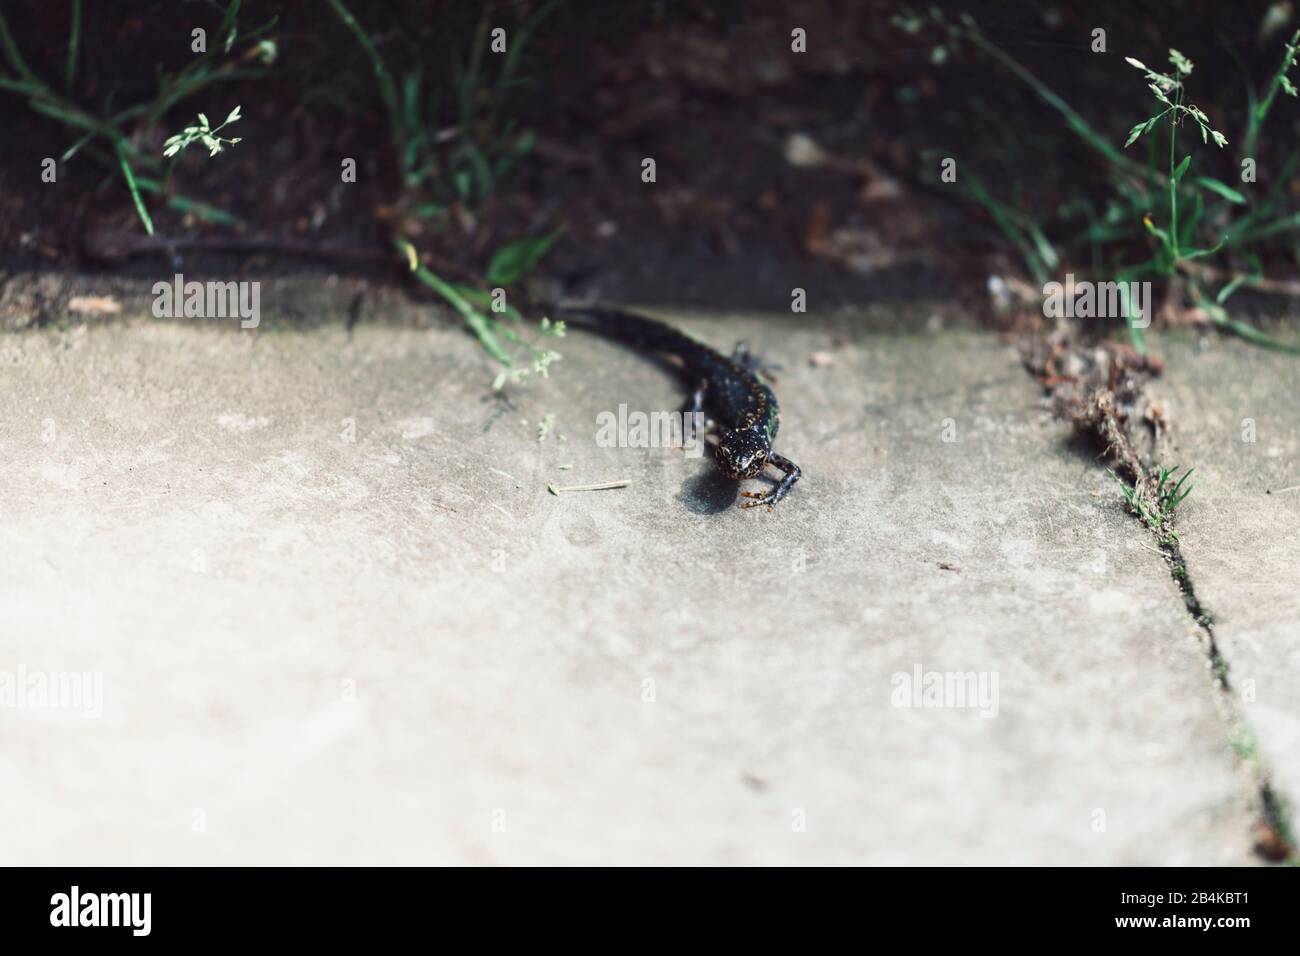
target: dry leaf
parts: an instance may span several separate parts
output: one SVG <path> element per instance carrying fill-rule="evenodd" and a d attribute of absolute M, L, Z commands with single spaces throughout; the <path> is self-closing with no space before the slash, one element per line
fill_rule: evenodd
<path fill-rule="evenodd" d="M 68 304 L 69 310 L 76 313 L 93 315 L 112 314 L 117 314 L 121 312 L 121 305 L 111 297 L 79 296 L 71 299 Z"/>
<path fill-rule="evenodd" d="M 830 352 L 822 351 L 814 351 L 809 356 L 809 362 L 811 366 L 815 368 L 828 367 L 834 364 L 835 360 L 834 356 Z"/>

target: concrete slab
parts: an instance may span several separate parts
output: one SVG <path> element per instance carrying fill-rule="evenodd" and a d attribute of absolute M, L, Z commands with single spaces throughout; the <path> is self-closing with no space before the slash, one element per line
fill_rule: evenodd
<path fill-rule="evenodd" d="M 555 378 L 499 401 L 488 393 L 491 370 L 476 345 L 459 331 L 376 328 L 241 332 L 137 321 L 13 336 L 0 343 L 0 589 L 0 668 L 102 674 L 102 716 L 42 707 L 0 709 L 0 856 L 12 863 L 962 863 L 1157 864 L 1249 862 L 1254 796 L 1227 743 L 1200 651 L 1165 568 L 1101 471 L 1038 409 L 1035 388 L 1005 344 L 976 333 L 868 334 L 873 314 L 828 319 L 680 316 L 688 329 L 724 346 L 741 337 L 783 365 L 781 448 L 807 475 L 776 512 L 733 508 L 735 487 L 675 448 L 598 448 L 595 417 L 606 410 L 675 408 L 682 395 L 665 372 L 606 342 L 571 334 Z M 932 675 L 970 674 L 974 699 L 925 692 Z M 551 496 L 545 487 L 624 478 L 628 489 Z M 550 413 L 564 439 L 537 440 L 537 423 Z M 847 336 L 829 368 L 807 362 Z"/>
<path fill-rule="evenodd" d="M 1159 345 L 1169 365 L 1165 384 L 1177 425 L 1169 462 L 1195 468 L 1195 490 L 1180 508 L 1177 525 L 1191 577 L 1201 600 L 1215 616 L 1218 643 L 1244 711 L 1278 789 L 1300 808 L 1300 359 L 1220 337 L 1170 338 Z"/>

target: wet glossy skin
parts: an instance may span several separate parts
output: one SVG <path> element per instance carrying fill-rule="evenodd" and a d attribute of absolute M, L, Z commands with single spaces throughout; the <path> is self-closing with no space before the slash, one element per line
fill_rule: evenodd
<path fill-rule="evenodd" d="M 743 507 L 767 504 L 769 508 L 784 497 L 802 473 L 795 464 L 772 450 L 779 426 L 779 409 L 774 393 L 755 373 L 744 349 L 738 347 L 736 357 L 730 358 L 663 323 L 620 310 L 594 306 L 561 308 L 549 310 L 572 326 L 588 329 L 637 348 L 675 356 L 681 360 L 681 375 L 695 389 L 693 410 L 708 409 L 721 427 L 714 457 L 723 475 L 736 480 L 758 477 L 769 464 L 786 473 L 777 486 L 766 493 L 741 492 L 750 499 Z"/>
<path fill-rule="evenodd" d="M 738 429 L 727 429 L 722 432 L 715 450 L 715 458 L 720 469 L 727 477 L 738 480 L 756 477 L 766 466 L 771 449 L 764 430 L 757 426 Z"/>

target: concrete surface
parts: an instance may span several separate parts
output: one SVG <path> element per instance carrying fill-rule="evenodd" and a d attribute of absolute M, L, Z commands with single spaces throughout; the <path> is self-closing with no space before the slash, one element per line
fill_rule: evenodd
<path fill-rule="evenodd" d="M 244 332 L 131 319 L 105 326 L 13 335 L 0 342 L 0 669 L 102 674 L 102 716 L 71 708 L 0 708 L 0 858 L 9 863 L 1013 863 L 1108 864 L 1249 863 L 1257 794 L 1231 750 L 1193 627 L 1163 564 L 1097 464 L 1039 409 L 1036 389 L 1006 344 L 972 332 L 879 335 L 861 315 L 816 319 L 677 316 L 683 326 L 725 347 L 740 337 L 785 367 L 778 389 L 785 415 L 778 445 L 807 475 L 777 511 L 735 509 L 735 487 L 677 449 L 597 448 L 595 415 L 606 410 L 676 408 L 682 393 L 665 372 L 607 343 L 571 334 L 554 377 L 499 400 L 488 392 L 492 371 L 475 343 L 457 330 L 372 327 Z M 971 672 L 998 692 L 981 706 L 897 707 L 914 672 Z M 546 486 L 626 479 L 624 490 L 548 494 Z M 851 339 L 827 368 L 808 364 L 839 333 Z M 537 440 L 537 422 L 550 413 L 564 439 Z"/>
<path fill-rule="evenodd" d="M 1169 397 L 1177 427 L 1170 462 L 1195 468 L 1196 488 L 1180 509 L 1178 527 L 1189 571 L 1200 598 L 1216 617 L 1217 644 L 1230 669 L 1229 676 L 1276 788 L 1300 808 L 1300 358 L 1262 350 L 1231 338 L 1209 337 L 1202 339 L 1171 339 L 1161 346 L 1169 365 L 1164 388 Z"/>

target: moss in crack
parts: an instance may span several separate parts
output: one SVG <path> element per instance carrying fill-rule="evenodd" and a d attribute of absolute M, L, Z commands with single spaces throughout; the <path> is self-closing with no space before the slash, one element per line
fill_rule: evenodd
<path fill-rule="evenodd" d="M 1273 862 L 1284 863 L 1289 866 L 1300 866 L 1300 857 L 1297 853 L 1295 837 L 1290 822 L 1285 802 L 1275 794 L 1270 784 L 1265 783 L 1261 788 L 1262 813 L 1263 819 L 1256 831 L 1255 849 L 1260 855 Z"/>
<path fill-rule="evenodd" d="M 1239 721 L 1230 739 L 1233 749 L 1238 758 L 1259 782 L 1260 818 L 1254 833 L 1254 850 L 1268 861 L 1295 866 L 1300 865 L 1300 858 L 1297 854 L 1295 836 L 1286 802 L 1278 795 L 1267 778 L 1254 734 L 1244 722 Z"/>
<path fill-rule="evenodd" d="M 1171 575 L 1183 598 L 1186 609 L 1205 636 L 1207 655 L 1216 678 L 1225 690 L 1231 689 L 1228 664 L 1219 651 L 1214 631 L 1214 617 L 1201 603 L 1190 576 L 1177 536 L 1170 531 L 1159 536 L 1160 549 L 1170 568 Z"/>

